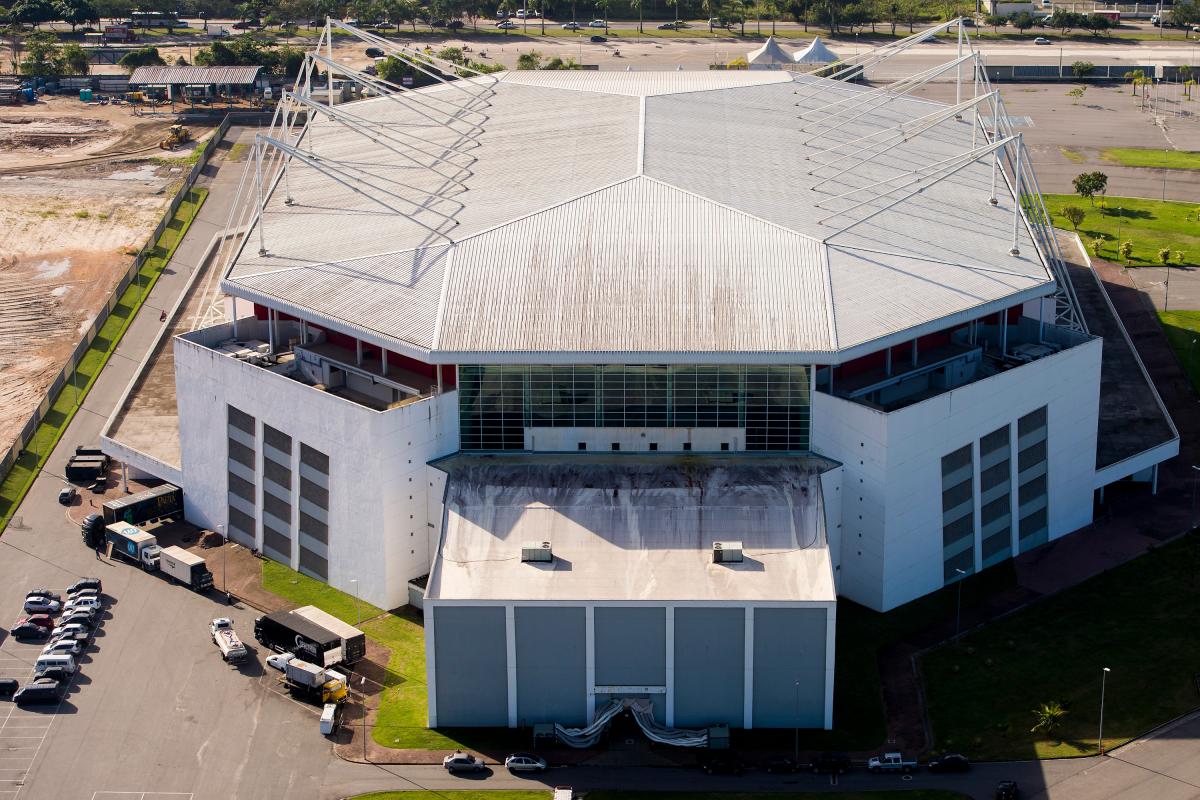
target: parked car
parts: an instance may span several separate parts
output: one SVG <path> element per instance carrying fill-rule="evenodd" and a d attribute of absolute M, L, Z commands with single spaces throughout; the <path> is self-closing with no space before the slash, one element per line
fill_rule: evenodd
<path fill-rule="evenodd" d="M 1007 780 L 1003 780 L 998 783 L 995 793 L 995 800 L 1017 800 L 1019 793 L 1018 785 L 1015 781 Z"/>
<path fill-rule="evenodd" d="M 463 771 L 472 772 L 482 771 L 485 767 L 483 760 L 473 755 L 460 751 L 456 752 L 443 758 L 443 767 L 451 773 Z"/>
<path fill-rule="evenodd" d="M 100 599 L 100 593 L 98 590 L 89 588 L 84 588 L 68 594 L 68 602 L 85 597 Z"/>
<path fill-rule="evenodd" d="M 565 30 L 577 30 L 581 27 L 578 22 L 573 21 L 561 24 L 561 28 Z"/>
<path fill-rule="evenodd" d="M 743 763 L 734 753 L 715 751 L 701 756 L 700 767 L 708 775 L 721 774 L 727 774 L 738 776 L 742 774 L 745 768 Z"/>
<path fill-rule="evenodd" d="M 19 684 L 17 680 L 13 679 L 0 679 L 0 696 L 6 697 L 10 697 L 19 689 Z"/>
<path fill-rule="evenodd" d="M 62 639 L 57 641 L 53 641 L 45 646 L 42 651 L 42 655 L 69 655 L 74 656 L 79 654 L 83 648 L 83 644 L 77 641 L 66 639 Z"/>
<path fill-rule="evenodd" d="M 907 774 L 913 771 L 917 765 L 915 760 L 905 758 L 901 752 L 889 752 L 879 756 L 869 758 L 867 766 L 869 771 L 873 773 L 896 772 Z"/>
<path fill-rule="evenodd" d="M 676 30 L 677 28 L 676 23 L 665 23 L 657 26 L 657 29 L 662 30 Z"/>
<path fill-rule="evenodd" d="M 763 769 L 770 774 L 790 774 L 796 772 L 797 768 L 797 764 L 792 760 L 783 756 L 774 756 L 767 759 L 763 764 Z"/>
<path fill-rule="evenodd" d="M 81 608 L 87 608 L 98 609 L 102 608 L 102 602 L 100 598 L 92 596 L 81 596 L 69 600 L 63 608 L 64 613 L 70 613 L 75 610 Z"/>
<path fill-rule="evenodd" d="M 507 756 L 504 763 L 506 768 L 511 772 L 519 772 L 523 771 L 538 772 L 545 771 L 548 767 L 546 760 L 534 754 L 526 753 L 517 753 Z"/>
<path fill-rule="evenodd" d="M 461 19 L 453 19 L 448 22 L 446 26 L 448 30 L 455 31 L 460 29 L 465 25 Z"/>
<path fill-rule="evenodd" d="M 1045 37 L 1037 37 L 1034 41 L 1034 45 L 1048 45 L 1052 44 L 1051 40 Z"/>
<path fill-rule="evenodd" d="M 365 55 L 369 57 L 374 58 L 382 57 L 385 55 L 385 51 L 381 48 L 377 47 L 369 47 L 365 49 Z"/>
<path fill-rule="evenodd" d="M 66 487 L 59 491 L 58 502 L 63 505 L 68 506 L 73 503 L 77 495 L 77 488 L 73 487 Z"/>
<path fill-rule="evenodd" d="M 13 701 L 20 706 L 27 705 L 56 703 L 60 700 L 61 694 L 60 684 L 52 681 L 36 681 L 25 684 L 13 697 Z"/>
<path fill-rule="evenodd" d="M 295 658 L 294 654 L 288 652 L 283 653 L 274 653 L 268 656 L 266 660 L 267 666 L 273 668 L 282 672 L 286 670 L 286 665 Z"/>
<path fill-rule="evenodd" d="M 497 29 L 505 30 L 509 30 L 518 28 L 519 26 L 514 23 L 511 19 L 506 19 L 496 24 Z"/>
<path fill-rule="evenodd" d="M 64 667 L 45 667 L 34 674 L 34 680 L 42 679 L 54 681 L 58 683 L 65 683 L 70 679 L 71 675 Z"/>
<path fill-rule="evenodd" d="M 955 753 L 948 753 L 930 760 L 927 766 L 930 772 L 939 773 L 943 773 L 964 772 L 970 770 L 970 763 L 968 759 L 961 754 Z"/>
<path fill-rule="evenodd" d="M 60 638 L 67 634 L 71 634 L 80 633 L 90 637 L 91 632 L 90 627 L 82 623 L 66 623 L 58 626 L 51 631 L 51 636 L 54 640 Z"/>
<path fill-rule="evenodd" d="M 31 622 L 25 622 L 13 627 L 10 631 L 11 636 L 18 640 L 44 640 L 50 637 L 50 629 L 38 625 Z"/>
<path fill-rule="evenodd" d="M 32 589 L 26 593 L 26 599 L 37 597 L 41 597 L 60 602 L 62 600 L 61 596 L 46 588 Z"/>
<path fill-rule="evenodd" d="M 837 775 L 844 774 L 850 770 L 851 764 L 849 756 L 843 753 L 825 752 L 810 764 L 810 770 L 815 774 L 826 774 Z"/>
<path fill-rule="evenodd" d="M 63 605 L 58 601 L 49 598 L 41 597 L 27 598 L 24 604 L 24 611 L 31 614 L 53 614 L 59 612 Z"/>
<path fill-rule="evenodd" d="M 592 28 L 606 28 L 607 24 L 605 20 L 601 19 L 594 19 L 588 23 L 588 26 Z"/>
<path fill-rule="evenodd" d="M 83 589 L 94 589 L 99 592 L 102 591 L 102 580 L 99 578 L 84 578 L 68 587 L 67 592 L 69 595 Z"/>
<path fill-rule="evenodd" d="M 41 614 L 35 615 L 23 615 L 18 617 L 11 629 L 9 633 L 14 633 L 16 628 L 23 626 L 21 625 L 29 624 L 49 629 L 55 626 L 54 619 L 48 615 Z"/>
<path fill-rule="evenodd" d="M 98 621 L 98 611 L 95 609 L 79 609 L 68 614 L 64 614 L 59 620 L 60 624 L 81 623 L 94 628 Z"/>
<path fill-rule="evenodd" d="M 598 35 L 594 35 L 589 38 L 592 43 L 603 43 L 608 40 L 603 36 Z"/>

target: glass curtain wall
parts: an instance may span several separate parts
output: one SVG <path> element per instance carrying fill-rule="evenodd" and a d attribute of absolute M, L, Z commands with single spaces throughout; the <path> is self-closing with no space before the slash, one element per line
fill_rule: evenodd
<path fill-rule="evenodd" d="M 698 366 L 618 365 L 514 366 L 460 366 L 459 377 L 461 445 L 464 450 L 503 450 L 524 448 L 524 427 L 699 428 L 745 428 L 747 450 L 809 450 L 810 404 L 810 369 L 806 366 Z"/>

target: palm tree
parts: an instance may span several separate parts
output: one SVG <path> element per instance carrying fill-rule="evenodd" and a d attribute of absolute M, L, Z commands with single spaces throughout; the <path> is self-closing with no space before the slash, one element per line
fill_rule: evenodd
<path fill-rule="evenodd" d="M 1035 718 L 1035 725 L 1031 728 L 1031 732 L 1036 733 L 1040 732 L 1049 737 L 1054 735 L 1061 727 L 1063 719 L 1068 713 L 1057 701 L 1042 704 L 1033 711 Z"/>

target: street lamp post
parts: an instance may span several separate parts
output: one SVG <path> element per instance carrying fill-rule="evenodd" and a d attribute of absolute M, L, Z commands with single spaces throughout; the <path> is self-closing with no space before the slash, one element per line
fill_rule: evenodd
<path fill-rule="evenodd" d="M 1100 755 L 1104 756 L 1103 737 L 1103 725 L 1106 678 L 1111 669 L 1105 666 L 1102 671 L 1102 680 L 1100 710 L 1099 725 L 1098 747 Z"/>
<path fill-rule="evenodd" d="M 224 525 L 217 525 L 217 531 L 221 540 L 222 564 L 222 588 L 225 594 L 227 605 L 231 603 L 231 597 L 228 587 L 227 564 L 227 542 L 224 531 Z"/>
<path fill-rule="evenodd" d="M 956 619 L 956 623 L 955 636 L 957 637 L 960 632 L 961 610 L 961 593 L 963 580 L 967 574 L 964 570 L 955 567 L 955 572 L 960 576 L 957 582 Z"/>
<path fill-rule="evenodd" d="M 796 706 L 795 711 L 796 717 L 795 721 L 794 744 L 794 764 L 798 769 L 799 763 L 799 733 L 800 699 L 800 681 L 796 679 L 795 684 L 795 700 Z"/>
<path fill-rule="evenodd" d="M 359 603 L 358 588 L 358 581 L 355 579 L 351 579 L 350 583 L 354 585 L 354 595 L 356 603 L 356 624 L 361 626 L 361 612 Z"/>

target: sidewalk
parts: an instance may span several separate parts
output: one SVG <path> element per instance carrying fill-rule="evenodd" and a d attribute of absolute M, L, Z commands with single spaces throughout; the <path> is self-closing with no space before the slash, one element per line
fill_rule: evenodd
<path fill-rule="evenodd" d="M 1200 463 L 1200 406 L 1162 330 L 1153 306 L 1120 266 L 1096 259 L 1093 266 L 1180 432 L 1180 456 L 1160 465 L 1157 496 L 1152 496 L 1146 484 L 1119 484 L 1107 487 L 1105 502 L 1097 507 L 1092 525 L 1013 559 L 1016 584 L 987 598 L 983 603 L 962 607 L 961 631 L 965 631 L 1008 614 L 1136 558 L 1152 548 L 1191 530 L 1194 525 L 1192 503 L 1193 464 Z M 955 621 L 953 614 L 879 651 L 879 664 L 887 723 L 887 745 L 915 754 L 931 748 L 921 683 L 916 664 L 918 654 L 954 637 Z"/>

